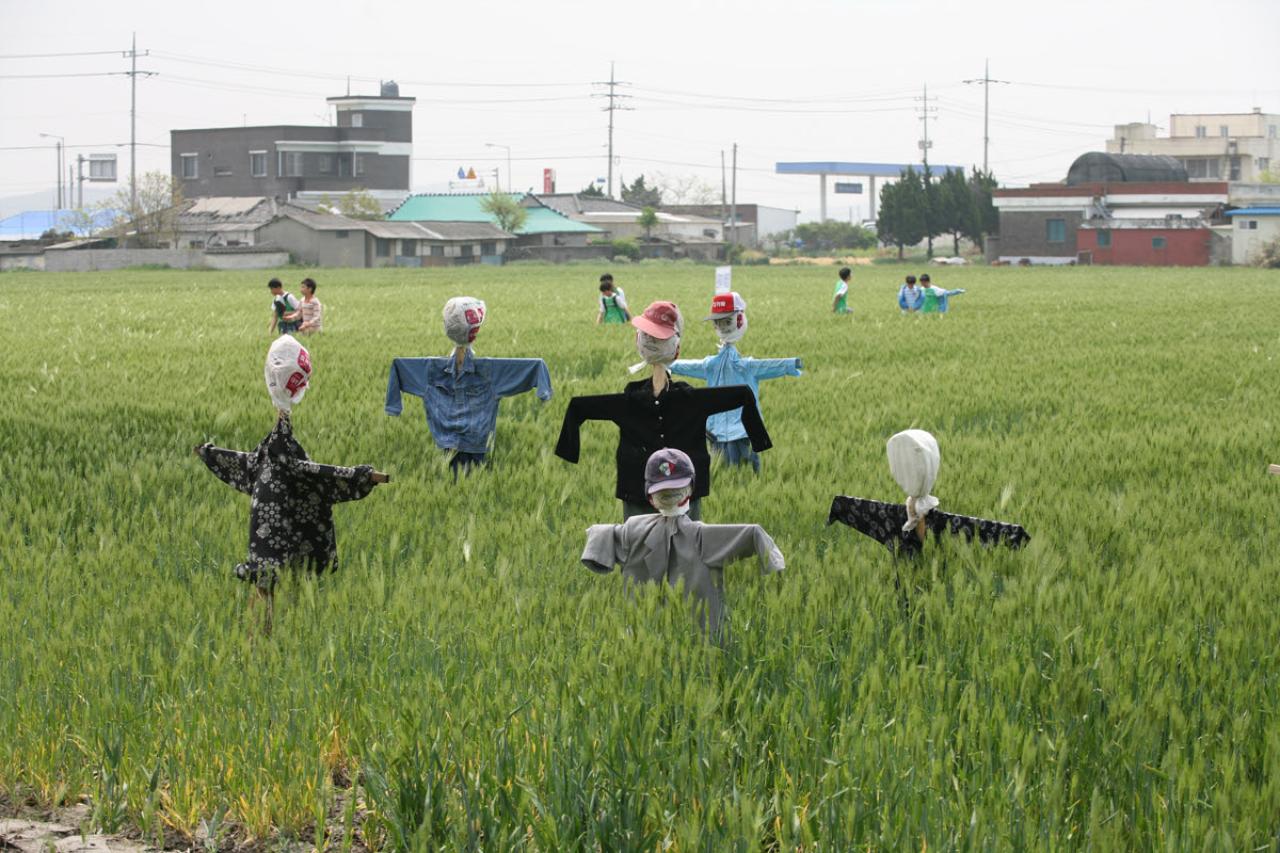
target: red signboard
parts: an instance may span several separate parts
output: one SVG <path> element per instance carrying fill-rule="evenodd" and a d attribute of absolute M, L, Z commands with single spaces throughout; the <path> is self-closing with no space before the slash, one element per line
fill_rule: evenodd
<path fill-rule="evenodd" d="M 544 168 L 543 173 L 543 193 L 551 194 L 555 192 L 555 171 L 551 168 Z"/>

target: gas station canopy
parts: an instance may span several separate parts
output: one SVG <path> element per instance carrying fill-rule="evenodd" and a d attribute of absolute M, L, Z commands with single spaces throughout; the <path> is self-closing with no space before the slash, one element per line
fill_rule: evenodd
<path fill-rule="evenodd" d="M 909 166 L 917 172 L 924 172 L 924 164 L 907 164 L 823 161 L 805 162 L 775 162 L 775 174 L 798 174 L 819 176 L 820 194 L 820 218 L 826 220 L 827 175 L 867 177 L 870 184 L 869 188 L 870 218 L 875 219 L 876 191 L 876 177 L 898 178 Z M 936 164 L 930 164 L 931 174 L 939 175 L 962 168 L 957 166 Z"/>

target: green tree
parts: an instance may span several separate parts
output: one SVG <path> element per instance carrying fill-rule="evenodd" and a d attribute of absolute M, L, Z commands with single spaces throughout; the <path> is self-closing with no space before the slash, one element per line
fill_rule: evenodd
<path fill-rule="evenodd" d="M 644 175 L 640 175 L 629 187 L 624 184 L 621 188 L 621 200 L 627 203 L 642 207 L 660 208 L 662 204 L 661 192 L 659 188 L 646 186 Z"/>
<path fill-rule="evenodd" d="M 340 213 L 350 218 L 362 220 L 380 220 L 385 219 L 385 214 L 379 202 L 365 188 L 356 188 L 343 195 L 339 200 L 337 206 Z"/>
<path fill-rule="evenodd" d="M 968 182 L 974 207 L 973 230 L 965 235 L 981 249 L 985 249 L 985 235 L 999 233 L 999 216 L 993 202 L 993 192 L 998 186 L 998 182 L 990 172 L 984 172 L 975 168 Z"/>
<path fill-rule="evenodd" d="M 640 226 L 644 228 L 646 241 L 651 239 L 651 230 L 658 222 L 658 218 L 655 209 L 651 206 L 647 206 L 643 208 L 637 221 Z"/>
<path fill-rule="evenodd" d="M 605 197 L 605 193 L 600 189 L 598 183 L 592 182 L 585 188 L 579 192 L 579 196 L 601 198 Z"/>
<path fill-rule="evenodd" d="M 901 175 L 899 180 L 882 188 L 877 231 L 880 240 L 887 245 L 897 245 L 899 259 L 903 259 L 905 246 L 914 246 L 926 237 L 928 228 L 927 221 L 927 208 L 928 200 L 921 175 L 909 166 Z"/>
<path fill-rule="evenodd" d="M 953 240 L 953 255 L 960 255 L 959 242 L 962 237 L 972 238 L 972 234 L 980 232 L 977 207 L 972 189 L 961 168 L 947 172 L 939 183 L 937 194 L 942 233 L 949 233 Z"/>
<path fill-rule="evenodd" d="M 858 225 L 830 219 L 819 223 L 806 223 L 796 226 L 795 236 L 802 241 L 806 247 L 821 251 L 869 249 L 875 246 L 877 242 L 876 234 Z"/>
<path fill-rule="evenodd" d="M 481 208 L 492 216 L 501 229 L 513 234 L 523 227 L 527 220 L 528 214 L 527 209 L 520 205 L 516 197 L 511 194 L 494 190 L 491 194 L 481 201 Z"/>

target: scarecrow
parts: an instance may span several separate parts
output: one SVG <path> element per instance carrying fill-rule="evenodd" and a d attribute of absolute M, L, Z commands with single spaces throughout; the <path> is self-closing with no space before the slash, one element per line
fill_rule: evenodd
<path fill-rule="evenodd" d="M 931 530 L 936 541 L 945 534 L 962 535 L 970 542 L 975 536 L 985 545 L 1002 544 L 1017 549 L 1030 540 L 1029 534 L 1019 525 L 937 511 L 938 499 L 930 494 L 940 466 L 940 455 L 935 437 L 922 430 L 912 429 L 892 435 L 887 445 L 891 474 L 908 496 L 903 504 L 841 496 L 834 497 L 829 513 L 828 524 L 840 521 L 883 544 L 893 553 L 913 557 L 921 553 Z"/>
<path fill-rule="evenodd" d="M 387 415 L 398 416 L 402 413 L 402 392 L 422 398 L 428 428 L 437 446 L 450 454 L 450 468 L 454 476 L 484 462 L 491 449 L 500 399 L 535 389 L 537 397 L 544 402 L 553 395 L 546 363 L 538 358 L 476 358 L 471 347 L 486 316 L 485 302 L 471 297 L 454 297 L 443 308 L 444 332 L 455 346 L 452 354 L 444 357 L 396 358 L 391 363 L 385 406 Z"/>
<path fill-rule="evenodd" d="M 664 447 L 676 448 L 691 458 L 695 472 L 692 484 L 690 518 L 700 520 L 700 499 L 710 493 L 710 462 L 705 435 L 706 419 L 716 413 L 742 409 L 741 423 L 754 451 L 761 452 L 772 446 L 749 386 L 743 385 L 697 389 L 684 382 L 672 381 L 669 366 L 677 359 L 683 323 L 677 306 L 669 302 L 654 302 L 630 322 L 637 328 L 636 346 L 644 361 L 632 367 L 633 373 L 650 366 L 652 376 L 627 384 L 622 393 L 571 398 L 554 453 L 572 464 L 579 461 L 581 424 L 589 420 L 606 420 L 618 425 L 616 496 L 623 502 L 623 518 L 654 512 L 644 487 L 645 464 L 653 452 Z"/>
<path fill-rule="evenodd" d="M 759 359 L 741 356 L 736 346 L 747 330 L 746 303 L 737 291 L 714 295 L 710 314 L 703 319 L 712 321 L 720 343 L 717 354 L 700 360 L 677 360 L 671 366 L 672 374 L 704 379 L 711 388 L 745 385 L 749 388 L 758 405 L 760 380 L 801 375 L 801 358 Z M 742 422 L 742 409 L 713 414 L 706 422 L 706 430 L 712 452 L 731 465 L 750 464 L 757 473 L 760 468 L 759 456 L 752 449 Z"/>
<path fill-rule="evenodd" d="M 645 494 L 656 514 L 633 516 L 621 524 L 600 524 L 589 527 L 581 559 L 586 568 L 606 575 L 618 564 L 628 583 L 665 583 L 671 586 L 683 585 L 685 595 L 695 598 L 701 629 L 718 640 L 723 617 L 723 567 L 731 562 L 756 555 L 763 573 L 779 572 L 786 567 L 783 555 L 767 532 L 758 524 L 705 524 L 688 517 L 696 474 L 691 458 L 680 450 L 665 448 L 652 453 L 645 464 L 644 479 Z"/>
<path fill-rule="evenodd" d="M 949 298 L 956 295 L 964 294 L 966 290 L 962 288 L 949 290 L 944 289 L 932 283 L 929 274 L 925 274 L 920 277 L 920 282 L 923 293 L 923 303 L 921 309 L 921 313 L 937 313 L 941 315 L 946 314 L 949 308 Z"/>
<path fill-rule="evenodd" d="M 388 482 L 390 478 L 367 465 L 352 467 L 324 465 L 313 462 L 292 434 L 291 408 L 303 398 L 312 377 L 312 365 L 308 351 L 292 336 L 285 334 L 276 339 L 269 349 L 265 367 L 266 387 L 277 411 L 276 425 L 252 453 L 223 449 L 206 442 L 194 450 L 213 474 L 232 487 L 251 496 L 248 559 L 235 567 L 234 573 L 240 579 L 255 585 L 266 605 L 265 632 L 270 634 L 274 591 L 280 568 L 299 568 L 319 574 L 338 569 L 332 504 L 363 499 L 376 484 Z"/>

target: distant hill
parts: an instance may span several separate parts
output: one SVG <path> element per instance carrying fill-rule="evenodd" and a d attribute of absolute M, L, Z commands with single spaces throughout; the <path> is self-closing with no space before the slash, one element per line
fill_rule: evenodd
<path fill-rule="evenodd" d="M 51 187 L 47 190 L 18 195 L 0 197 L 0 219 L 30 210 L 49 210 L 55 208 L 56 194 L 55 188 Z M 86 183 L 84 190 L 84 203 L 86 207 L 108 199 L 114 196 L 119 186 L 112 188 L 90 186 Z M 63 206 L 69 208 L 74 207 L 75 197 L 72 197 L 72 203 Z"/>

